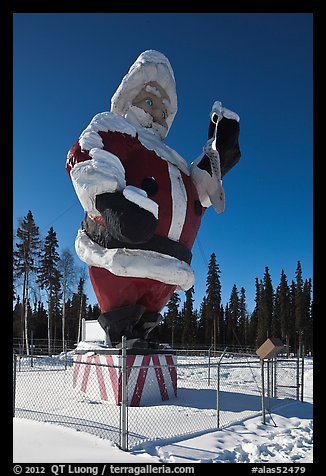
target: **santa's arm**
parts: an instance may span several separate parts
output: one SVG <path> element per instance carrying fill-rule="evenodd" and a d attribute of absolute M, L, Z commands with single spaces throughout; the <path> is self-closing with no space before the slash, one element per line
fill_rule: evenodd
<path fill-rule="evenodd" d="M 136 243 L 144 242 L 151 238 L 156 229 L 158 217 L 158 205 L 148 197 L 146 192 L 136 187 L 127 186 L 125 178 L 125 169 L 118 156 L 105 149 L 100 132 L 107 132 L 110 127 L 110 113 L 101 113 L 94 117 L 89 126 L 84 130 L 79 139 L 70 150 L 67 157 L 66 169 L 70 176 L 77 195 L 85 211 L 92 217 L 101 216 L 105 223 L 109 233 L 115 238 L 121 241 Z"/>
<path fill-rule="evenodd" d="M 224 212 L 225 198 L 222 183 L 222 178 L 240 159 L 241 154 L 238 141 L 239 133 L 239 116 L 235 113 L 223 107 L 219 101 L 215 101 L 210 114 L 210 120 L 208 136 L 208 140 L 204 147 L 201 155 L 191 164 L 190 173 L 193 181 L 197 189 L 201 203 L 205 207 L 212 205 L 218 213 Z"/>

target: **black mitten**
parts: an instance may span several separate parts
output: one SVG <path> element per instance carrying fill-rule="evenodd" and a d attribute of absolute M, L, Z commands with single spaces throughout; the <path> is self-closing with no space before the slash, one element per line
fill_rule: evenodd
<path fill-rule="evenodd" d="M 145 243 L 154 235 L 158 222 L 156 218 L 152 213 L 129 200 L 120 192 L 115 192 L 111 193 L 104 193 L 96 196 L 96 207 L 104 219 L 109 233 L 116 239 L 123 242 L 132 243 Z"/>
<path fill-rule="evenodd" d="M 216 141 L 216 147 L 220 157 L 221 176 L 223 177 L 240 159 L 241 155 L 238 141 L 239 135 L 239 122 L 236 120 L 223 117 L 218 123 Z M 214 135 L 216 125 L 212 120 L 209 125 L 208 139 L 211 139 Z"/>

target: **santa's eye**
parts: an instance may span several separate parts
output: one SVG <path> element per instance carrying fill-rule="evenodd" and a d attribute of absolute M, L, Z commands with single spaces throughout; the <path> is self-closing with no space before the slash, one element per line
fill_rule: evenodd
<path fill-rule="evenodd" d="M 145 98 L 145 103 L 151 107 L 152 105 L 153 107 L 153 103 L 152 99 L 148 98 L 146 100 Z"/>
<path fill-rule="evenodd" d="M 166 117 L 166 115 L 164 111 L 162 111 L 162 118 L 165 119 Z"/>

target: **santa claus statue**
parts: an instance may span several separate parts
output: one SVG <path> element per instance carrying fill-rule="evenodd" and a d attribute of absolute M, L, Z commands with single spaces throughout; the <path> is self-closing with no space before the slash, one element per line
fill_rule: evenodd
<path fill-rule="evenodd" d="M 238 143 L 239 116 L 215 101 L 211 112 L 208 139 L 200 156 L 188 167 L 187 162 L 164 142 L 177 111 L 177 100 L 175 78 L 169 61 L 160 51 L 148 50 L 139 55 L 111 99 L 111 111 L 97 114 L 68 153 L 66 167 L 78 197 L 86 213 L 75 242 L 77 256 L 88 265 L 90 277 L 101 311 L 99 322 L 106 332 L 108 345 L 113 346 L 120 342 L 122 335 L 126 336 L 129 347 L 151 347 L 150 333 L 162 320 L 161 311 L 175 291 L 188 290 L 194 283 L 194 274 L 191 268 L 192 248 L 205 210 L 212 205 L 219 214 L 224 211 L 223 175 L 240 160 L 240 152 Z"/>

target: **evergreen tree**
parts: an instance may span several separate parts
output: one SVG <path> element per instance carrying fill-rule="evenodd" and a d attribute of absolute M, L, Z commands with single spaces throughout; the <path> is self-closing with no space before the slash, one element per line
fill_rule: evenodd
<path fill-rule="evenodd" d="M 85 275 L 82 271 L 82 275 L 79 280 L 78 287 L 78 291 L 77 293 L 79 301 L 78 320 L 78 324 L 77 341 L 78 343 L 81 339 L 81 328 L 82 318 L 85 318 L 86 313 L 87 299 L 86 295 L 84 293 L 84 288 L 86 277 L 85 279 Z"/>
<path fill-rule="evenodd" d="M 97 303 L 92 306 L 90 303 L 86 308 L 85 319 L 88 320 L 97 320 L 101 313 L 99 305 Z M 86 295 L 86 300 L 88 299 Z"/>
<path fill-rule="evenodd" d="M 225 326 L 226 328 L 225 321 L 225 314 L 223 305 L 221 303 L 220 310 L 220 335 L 219 344 L 221 345 L 225 345 L 226 341 L 226 334 L 225 336 L 226 331 Z"/>
<path fill-rule="evenodd" d="M 62 348 L 65 352 L 65 317 L 65 305 L 67 298 L 71 295 L 73 287 L 75 283 L 75 277 L 76 275 L 73 255 L 69 249 L 65 249 L 61 255 L 59 267 L 61 273 L 62 279 L 62 296 L 63 300 L 62 313 Z"/>
<path fill-rule="evenodd" d="M 266 328 L 266 335 L 265 339 L 272 336 L 272 325 L 274 302 L 274 293 L 271 279 L 268 267 L 266 265 L 263 281 L 263 309 L 264 317 Z"/>
<path fill-rule="evenodd" d="M 308 324 L 307 335 L 306 344 L 307 346 L 306 350 L 309 356 L 313 353 L 313 322 L 314 306 L 314 302 L 310 297 L 310 312 Z M 311 278 L 310 281 L 310 287 L 311 285 Z"/>
<path fill-rule="evenodd" d="M 296 291 L 296 285 L 294 281 L 292 280 L 290 288 L 290 322 L 291 327 L 290 338 L 290 347 L 294 353 L 296 351 L 296 347 L 297 343 L 295 328 L 295 313 Z"/>
<path fill-rule="evenodd" d="M 167 310 L 164 316 L 164 320 L 162 324 L 163 329 L 161 329 L 161 334 L 159 334 L 164 336 L 164 340 L 170 341 L 173 348 L 176 342 L 175 337 L 176 337 L 175 333 L 179 323 L 180 319 L 179 309 L 178 307 L 180 302 L 180 298 L 178 293 L 173 293 L 171 297 L 166 306 Z"/>
<path fill-rule="evenodd" d="M 37 271 L 37 259 L 39 255 L 41 242 L 39 235 L 39 229 L 36 225 L 31 211 L 29 210 L 26 216 L 21 222 L 17 230 L 16 234 L 18 241 L 16 244 L 16 249 L 13 254 L 14 256 L 14 277 L 17 278 L 23 277 L 23 305 L 21 309 L 22 313 L 22 334 L 24 338 L 27 356 L 29 354 L 28 333 L 28 306 L 29 292 L 31 280 L 31 275 Z"/>
<path fill-rule="evenodd" d="M 226 327 L 227 345 L 238 345 L 238 330 L 239 312 L 240 308 L 239 303 L 239 297 L 237 288 L 235 284 L 234 284 L 232 289 L 230 298 L 229 303 L 228 316 L 228 320 L 226 323 Z"/>
<path fill-rule="evenodd" d="M 225 307 L 224 314 L 225 323 L 224 324 L 225 329 L 224 336 L 223 344 L 227 346 L 231 344 L 231 342 L 229 342 L 229 337 L 230 331 L 232 328 L 231 320 L 232 320 L 230 308 L 230 303 L 228 302 Z"/>
<path fill-rule="evenodd" d="M 281 274 L 281 278 L 280 283 L 277 289 L 278 298 L 279 306 L 279 314 L 281 333 L 281 337 L 286 343 L 287 353 L 289 356 L 290 341 L 290 337 L 292 330 L 291 322 L 290 305 L 290 290 L 288 285 L 286 276 L 282 268 Z"/>
<path fill-rule="evenodd" d="M 60 277 L 59 275 L 57 284 L 54 288 L 53 300 L 52 309 L 52 316 L 53 340 L 55 346 L 57 339 L 61 340 L 62 336 L 62 297 Z"/>
<path fill-rule="evenodd" d="M 208 266 L 208 270 L 206 282 L 206 301 L 205 342 L 208 343 L 212 342 L 215 351 L 217 343 L 221 342 L 222 338 L 223 317 L 221 314 L 221 294 L 220 271 L 219 267 L 216 261 L 216 254 L 212 252 Z"/>
<path fill-rule="evenodd" d="M 272 337 L 272 324 L 274 309 L 274 293 L 271 278 L 269 273 L 269 269 L 266 265 L 263 281 L 260 281 L 259 288 L 256 292 L 258 297 L 257 318 L 257 331 L 256 346 L 259 347 L 267 338 Z"/>
<path fill-rule="evenodd" d="M 182 344 L 192 345 L 196 343 L 197 339 L 197 323 L 196 316 L 193 309 L 193 303 L 194 285 L 188 290 L 186 292 L 186 298 L 184 303 L 183 312 L 183 325 L 182 340 Z"/>
<path fill-rule="evenodd" d="M 296 271 L 295 294 L 295 330 L 298 336 L 298 348 L 300 352 L 302 342 L 302 335 L 304 331 L 305 325 L 305 309 L 303 289 L 303 285 L 302 270 L 300 261 L 298 261 Z"/>
<path fill-rule="evenodd" d="M 94 320 L 99 318 L 99 317 L 101 313 L 100 308 L 98 304 L 94 304 L 93 307 L 93 318 Z M 87 301 L 87 296 L 86 299 Z"/>
<path fill-rule="evenodd" d="M 45 239 L 43 248 L 41 254 L 40 266 L 38 270 L 38 278 L 37 282 L 40 284 L 41 288 L 47 290 L 48 302 L 48 353 L 51 354 L 52 325 L 52 321 L 56 302 L 56 297 L 58 297 L 60 288 L 60 281 L 61 275 L 58 266 L 60 258 L 57 251 L 58 245 L 56 234 L 52 226 Z"/>
<path fill-rule="evenodd" d="M 256 294 L 255 301 L 256 303 L 254 312 L 255 314 L 254 319 L 255 317 L 256 331 L 256 339 L 255 346 L 258 347 L 266 340 L 267 336 L 267 327 L 265 318 L 265 314 L 263 304 L 263 284 L 262 280 L 258 280 L 256 277 Z"/>
<path fill-rule="evenodd" d="M 91 304 L 90 304 L 87 306 L 85 319 L 88 320 L 93 320 L 93 308 Z"/>
<path fill-rule="evenodd" d="M 250 346 L 255 347 L 256 347 L 257 342 L 256 341 L 258 329 L 258 318 L 260 302 L 261 298 L 260 297 L 260 286 L 258 278 L 255 278 L 255 290 L 256 288 L 255 297 L 255 307 L 250 316 L 249 322 L 248 325 L 248 342 Z"/>
<path fill-rule="evenodd" d="M 305 280 L 303 288 L 303 296 L 304 318 L 304 343 L 306 347 L 305 351 L 312 350 L 312 313 L 311 298 L 312 284 L 311 279 Z"/>
<path fill-rule="evenodd" d="M 279 291 L 279 287 L 277 287 L 274 297 L 273 313 L 272 317 L 271 328 L 271 336 L 280 338 L 281 336 L 280 314 L 280 302 Z"/>
<path fill-rule="evenodd" d="M 23 306 L 20 300 L 20 296 L 18 295 L 16 304 L 15 305 L 13 312 L 13 337 L 22 340 L 23 336 L 23 331 L 24 329 L 21 324 L 21 317 L 23 314 Z"/>
<path fill-rule="evenodd" d="M 79 312 L 80 308 L 80 298 L 77 293 L 74 293 L 71 299 L 69 297 L 65 305 L 66 325 L 66 342 L 72 342 L 77 343 L 78 333 Z"/>
<path fill-rule="evenodd" d="M 248 314 L 246 306 L 246 296 L 244 287 L 242 287 L 240 291 L 239 312 L 238 333 L 241 342 L 244 346 L 248 346 Z"/>
<path fill-rule="evenodd" d="M 34 338 L 37 339 L 46 339 L 47 337 L 47 322 L 48 318 L 46 310 L 42 301 L 39 301 L 35 303 L 33 313 L 33 328 Z"/>
<path fill-rule="evenodd" d="M 205 339 L 205 328 L 206 330 L 208 326 L 207 324 L 206 303 L 206 296 L 204 296 L 200 306 L 199 314 L 198 329 L 198 338 L 200 343 L 203 344 L 207 344 L 206 340 Z"/>

